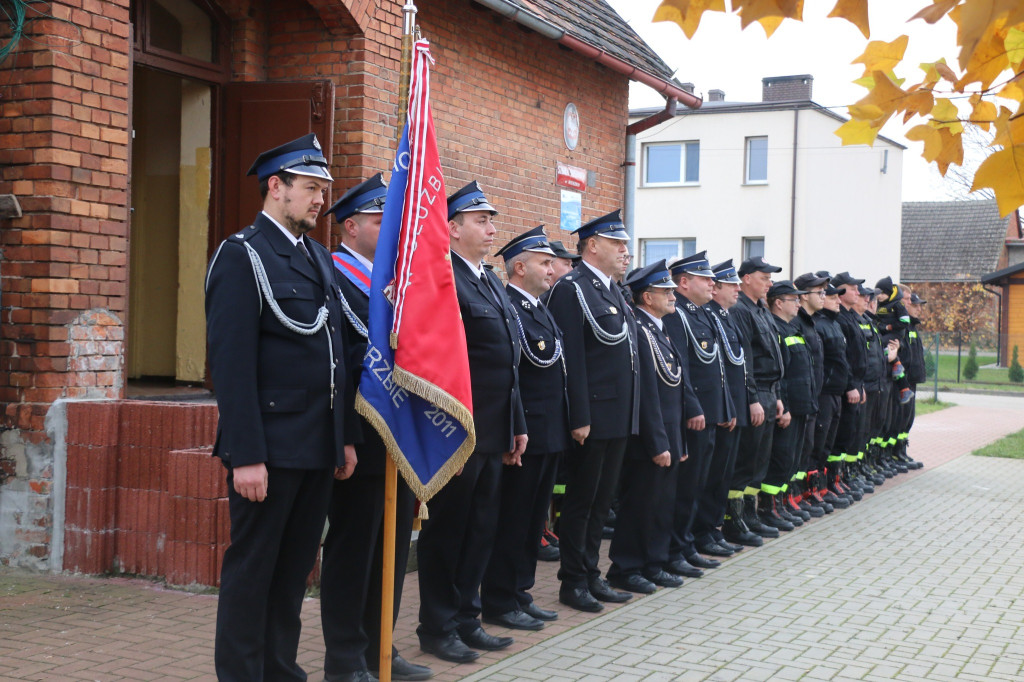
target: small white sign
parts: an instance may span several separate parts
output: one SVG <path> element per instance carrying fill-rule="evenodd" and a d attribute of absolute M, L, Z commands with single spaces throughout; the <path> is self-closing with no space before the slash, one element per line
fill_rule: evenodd
<path fill-rule="evenodd" d="M 563 116 L 563 133 L 565 144 L 569 150 L 575 150 L 578 144 L 580 132 L 580 121 L 578 112 L 576 106 L 571 102 L 566 105 Z"/>

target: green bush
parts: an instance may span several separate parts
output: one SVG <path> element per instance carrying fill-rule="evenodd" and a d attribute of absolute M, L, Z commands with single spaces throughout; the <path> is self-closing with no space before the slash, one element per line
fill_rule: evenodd
<path fill-rule="evenodd" d="M 925 352 L 924 359 L 926 378 L 930 379 L 935 376 L 936 368 L 936 360 L 934 354 L 926 350 Z"/>
<path fill-rule="evenodd" d="M 977 376 L 979 368 L 977 360 L 977 351 L 974 341 L 970 345 L 968 356 L 962 370 L 963 377 L 968 380 L 974 380 Z"/>
<path fill-rule="evenodd" d="M 1011 382 L 1016 383 L 1020 383 L 1024 382 L 1024 369 L 1021 365 L 1018 357 L 1019 349 L 1016 344 L 1013 349 L 1012 360 L 1009 368 L 1008 377 Z"/>

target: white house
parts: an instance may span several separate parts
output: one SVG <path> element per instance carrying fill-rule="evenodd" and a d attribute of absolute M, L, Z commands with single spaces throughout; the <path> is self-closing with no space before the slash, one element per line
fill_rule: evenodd
<path fill-rule="evenodd" d="M 835 131 L 847 119 L 811 101 L 811 75 L 763 78 L 763 102 L 726 102 L 721 90 L 711 90 L 701 109 L 681 109 L 671 119 L 636 135 L 636 174 L 634 228 L 638 264 L 707 249 L 712 264 L 733 257 L 737 266 L 744 257 L 759 255 L 784 269 L 778 277 L 789 277 L 813 270 L 848 271 L 871 282 L 886 275 L 900 276 L 902 145 L 879 135 L 874 146 L 843 146 Z M 631 124 L 656 113 L 655 109 L 630 111 Z"/>

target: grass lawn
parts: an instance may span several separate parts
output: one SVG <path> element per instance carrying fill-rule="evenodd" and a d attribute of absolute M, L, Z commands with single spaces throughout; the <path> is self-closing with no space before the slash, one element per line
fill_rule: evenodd
<path fill-rule="evenodd" d="M 968 381 L 963 377 L 962 370 L 967 360 L 966 350 L 961 358 L 961 380 L 957 384 L 957 355 L 939 355 L 939 384 L 954 390 L 958 387 L 997 390 L 1024 391 L 1024 384 L 1009 383 L 1008 368 L 980 368 L 974 380 Z M 995 354 L 986 355 L 978 354 L 978 365 L 994 364 Z M 934 379 L 930 377 L 920 386 L 931 385 Z"/>
<path fill-rule="evenodd" d="M 953 406 L 953 403 L 938 401 L 931 398 L 925 399 L 917 400 L 915 404 L 915 415 L 920 416 L 934 412 Z"/>
<path fill-rule="evenodd" d="M 1005 437 L 980 449 L 973 452 L 974 455 L 993 457 L 1024 459 L 1024 429 Z"/>

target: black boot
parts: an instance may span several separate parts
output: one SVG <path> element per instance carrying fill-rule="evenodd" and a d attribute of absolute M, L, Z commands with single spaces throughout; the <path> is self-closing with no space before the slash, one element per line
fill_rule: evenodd
<path fill-rule="evenodd" d="M 923 463 L 912 459 L 907 452 L 908 444 L 908 440 L 903 440 L 900 444 L 898 452 L 898 458 L 906 465 L 908 469 L 913 470 L 923 468 Z"/>
<path fill-rule="evenodd" d="M 812 518 L 820 518 L 825 515 L 825 511 L 811 502 L 808 498 L 804 484 L 807 479 L 790 482 L 789 489 L 789 499 L 791 504 L 808 516 L 805 520 Z"/>
<path fill-rule="evenodd" d="M 799 510 L 794 511 L 787 505 L 787 493 L 781 492 L 774 496 L 775 504 L 775 512 L 783 519 L 797 527 L 802 526 L 805 521 L 803 514 L 799 513 Z"/>
<path fill-rule="evenodd" d="M 783 531 L 791 531 L 795 529 L 795 524 L 783 516 L 781 511 L 778 507 L 775 497 L 770 494 L 765 492 L 758 493 L 757 506 L 757 510 L 758 518 L 762 524 Z"/>
<path fill-rule="evenodd" d="M 757 547 L 762 546 L 763 538 L 748 528 L 743 519 L 743 499 L 739 497 L 728 498 L 727 509 L 722 529 L 722 533 L 725 539 L 732 543 L 742 546 Z"/>
<path fill-rule="evenodd" d="M 864 494 L 862 490 L 859 486 L 855 487 L 849 484 L 848 469 L 852 463 L 843 461 L 840 465 L 837 472 L 836 481 L 837 487 L 850 497 L 853 501 L 858 502 L 862 500 Z"/>
<path fill-rule="evenodd" d="M 813 505 L 818 506 L 825 514 L 829 514 L 833 512 L 835 508 L 829 501 L 825 500 L 824 495 L 827 491 L 825 481 L 825 477 L 822 471 L 816 470 L 808 473 L 806 499 Z"/>
<path fill-rule="evenodd" d="M 823 499 L 832 504 L 835 509 L 846 509 L 850 507 L 854 501 L 852 497 L 846 494 L 841 488 L 837 481 L 838 475 L 839 462 L 834 462 L 825 468 L 824 481 L 824 491 L 822 495 Z"/>
<path fill-rule="evenodd" d="M 763 524 L 758 516 L 756 504 L 757 496 L 744 494 L 742 502 L 742 520 L 745 526 L 752 532 L 763 538 L 775 538 L 779 537 L 779 531 L 777 528 Z"/>

